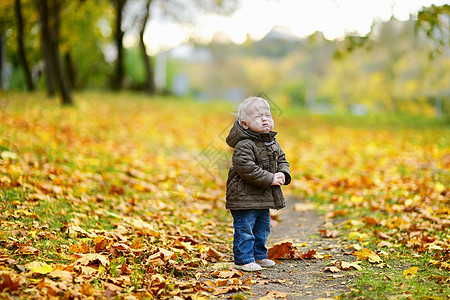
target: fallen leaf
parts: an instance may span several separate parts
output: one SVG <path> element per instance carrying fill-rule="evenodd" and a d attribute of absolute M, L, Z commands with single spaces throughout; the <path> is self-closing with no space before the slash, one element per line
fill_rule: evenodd
<path fill-rule="evenodd" d="M 329 272 L 336 273 L 341 271 L 340 269 L 334 266 L 329 266 L 324 268 L 324 272 Z"/>
<path fill-rule="evenodd" d="M 370 217 L 366 217 L 363 219 L 367 226 L 368 225 L 374 225 L 378 224 L 379 221 L 377 219 Z"/>
<path fill-rule="evenodd" d="M 103 284 L 106 289 L 108 289 L 113 292 L 118 292 L 122 290 L 122 287 L 116 285 L 111 283 L 106 282 L 104 283 Z"/>
<path fill-rule="evenodd" d="M 52 297 L 56 297 L 61 290 L 60 287 L 59 289 L 56 282 L 45 277 L 41 279 L 36 285 L 41 291 L 43 294 L 48 295 L 46 296 L 50 298 Z"/>
<path fill-rule="evenodd" d="M 385 240 L 386 239 L 390 239 L 390 237 L 385 233 L 378 230 L 374 230 L 374 234 L 375 236 Z"/>
<path fill-rule="evenodd" d="M 340 260 L 342 261 L 339 261 L 338 266 L 340 269 L 345 270 L 355 269 L 356 270 L 362 270 L 362 267 L 360 266 L 356 263 L 352 263 L 344 261 Z"/>
<path fill-rule="evenodd" d="M 319 233 L 320 231 L 322 237 L 330 238 L 334 238 L 338 236 L 339 234 L 340 233 L 336 230 L 331 230 L 333 231 L 326 229 L 328 230 L 319 230 Z"/>
<path fill-rule="evenodd" d="M 229 278 L 240 277 L 244 274 L 243 273 L 237 270 L 234 269 L 230 271 L 217 271 L 213 274 L 216 276 L 220 278 Z"/>
<path fill-rule="evenodd" d="M 283 243 L 277 244 L 268 249 L 268 258 L 273 260 L 274 259 L 279 259 L 281 258 L 288 259 L 293 257 L 295 252 L 296 248 L 291 242 L 285 242 Z"/>
<path fill-rule="evenodd" d="M 135 219 L 128 220 L 128 223 L 136 230 L 142 234 L 146 234 L 154 236 L 159 236 L 159 233 L 153 226 L 146 222 L 138 218 L 133 218 Z"/>
<path fill-rule="evenodd" d="M 45 263 L 45 262 L 34 261 L 32 262 L 25 265 L 25 266 L 35 273 L 42 274 L 47 274 L 53 271 L 53 267 Z"/>
<path fill-rule="evenodd" d="M 17 251 L 21 254 L 27 255 L 28 254 L 37 255 L 39 254 L 39 250 L 31 246 L 25 245 L 21 246 L 19 246 Z"/>
<path fill-rule="evenodd" d="M 18 281 L 14 280 L 13 279 L 9 274 L 1 274 L 2 280 L 2 281 L 0 284 L 0 291 L 8 290 L 11 292 L 17 291 L 20 285 Z"/>
<path fill-rule="evenodd" d="M 382 261 L 382 259 L 375 253 L 371 250 L 363 247 L 361 251 L 354 251 L 352 254 L 358 257 L 358 260 L 367 260 L 372 263 L 381 263 Z"/>
<path fill-rule="evenodd" d="M 389 242 L 385 241 L 380 241 L 377 245 L 377 247 L 382 248 L 382 247 L 386 247 L 390 248 L 393 247 L 393 244 Z"/>
<path fill-rule="evenodd" d="M 94 290 L 93 286 L 89 283 L 86 283 L 81 286 L 81 293 L 85 296 L 89 297 L 94 295 Z"/>
<path fill-rule="evenodd" d="M 317 253 L 316 250 L 312 249 L 309 249 L 306 253 L 302 253 L 299 251 L 295 254 L 301 259 L 309 259 L 314 258 L 315 254 Z"/>
<path fill-rule="evenodd" d="M 103 265 L 105 267 L 107 267 L 109 264 L 107 257 L 99 254 L 82 254 L 80 258 L 79 258 L 73 263 L 75 264 L 79 264 L 85 266 L 92 264 L 95 264 L 96 260 L 97 261 Z"/>
<path fill-rule="evenodd" d="M 61 281 L 72 282 L 73 278 L 73 276 L 72 272 L 61 270 L 55 270 L 47 274 L 53 278 L 59 278 Z"/>
<path fill-rule="evenodd" d="M 227 294 L 227 293 L 243 291 L 251 289 L 249 288 L 251 287 L 241 286 L 225 286 L 227 287 L 222 287 L 214 289 L 213 293 L 211 293 L 215 296 L 217 296 L 223 294 Z"/>
<path fill-rule="evenodd" d="M 210 247 L 207 252 L 208 257 L 211 257 L 217 261 L 221 260 L 222 259 L 224 255 L 222 254 Z"/>
<path fill-rule="evenodd" d="M 70 244 L 70 249 L 75 253 L 87 253 L 89 252 L 89 248 L 85 243 L 81 243 L 81 244 L 76 243 L 71 245 Z"/>
<path fill-rule="evenodd" d="M 94 239 L 95 247 L 95 252 L 98 253 L 103 251 L 106 250 L 106 249 L 110 242 L 109 239 L 106 238 L 102 236 L 99 236 Z"/>
<path fill-rule="evenodd" d="M 70 238 L 75 239 L 82 236 L 89 236 L 89 233 L 82 228 L 78 226 L 72 225 L 70 225 L 67 229 L 67 234 L 68 234 Z"/>
<path fill-rule="evenodd" d="M 418 270 L 418 267 L 412 267 L 408 269 L 403 271 L 403 276 L 408 279 L 409 279 L 413 277 L 414 277 Z"/>

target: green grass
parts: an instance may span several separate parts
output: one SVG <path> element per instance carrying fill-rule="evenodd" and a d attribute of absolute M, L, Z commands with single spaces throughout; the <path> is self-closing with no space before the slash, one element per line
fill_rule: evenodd
<path fill-rule="evenodd" d="M 363 269 L 360 271 L 354 271 L 354 278 L 349 285 L 351 292 L 340 296 L 340 299 L 397 299 L 401 298 L 412 299 L 450 299 L 450 270 L 443 268 L 440 269 L 429 262 L 440 258 L 431 251 L 425 252 L 418 252 L 403 245 L 390 248 L 378 248 L 376 244 L 378 240 L 374 239 L 372 235 L 373 230 L 382 228 L 377 226 L 367 227 L 362 224 L 356 227 L 346 228 L 340 225 L 339 230 L 346 243 L 350 245 L 354 244 L 358 244 L 377 252 L 382 251 L 380 256 L 385 264 L 382 265 L 374 264 L 364 261 L 361 265 Z M 362 241 L 348 236 L 351 231 L 355 231 L 359 233 L 366 233 L 369 238 Z M 412 267 L 417 267 L 419 271 L 413 276 L 407 279 L 402 273 Z M 354 220 L 358 220 L 353 213 L 345 217 L 345 219 Z M 376 214 L 367 214 L 376 218 Z M 339 222 L 345 223 L 343 217 Z M 444 231 L 440 234 L 445 235 Z"/>
<path fill-rule="evenodd" d="M 389 268 L 381 269 L 367 263 L 362 264 L 363 270 L 357 272 L 354 281 L 351 286 L 352 292 L 340 296 L 341 299 L 353 299 L 357 298 L 362 299 L 396 299 L 404 297 L 408 299 L 448 299 L 450 296 L 450 290 L 449 271 L 441 270 L 428 265 L 425 259 L 408 259 L 397 258 L 388 260 Z M 405 278 L 402 272 L 413 266 L 420 268 L 412 278 Z"/>

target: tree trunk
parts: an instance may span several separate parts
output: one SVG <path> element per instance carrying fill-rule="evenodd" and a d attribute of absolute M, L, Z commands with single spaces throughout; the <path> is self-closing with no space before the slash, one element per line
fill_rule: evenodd
<path fill-rule="evenodd" d="M 17 37 L 18 51 L 19 61 L 22 66 L 26 82 L 27 90 L 33 92 L 34 88 L 31 71 L 26 57 L 26 53 L 24 43 L 24 25 L 21 8 L 21 4 L 20 0 L 15 0 L 15 12 L 17 24 Z"/>
<path fill-rule="evenodd" d="M 5 86 L 5 64 L 6 58 L 5 60 L 6 54 L 6 37 L 5 33 L 1 32 L 0 33 L 0 90 L 3 90 Z"/>
<path fill-rule="evenodd" d="M 54 77 L 52 64 L 53 62 L 51 58 L 52 57 L 49 33 L 48 26 L 49 22 L 48 17 L 47 1 L 36 0 L 36 4 L 38 11 L 41 29 L 41 44 L 44 58 L 45 66 L 45 72 L 47 95 L 49 97 L 54 97 L 56 93 L 55 91 L 56 81 Z M 41 6 L 45 4 L 45 10 Z"/>
<path fill-rule="evenodd" d="M 140 43 L 143 56 L 146 74 L 146 81 L 144 87 L 146 91 L 150 94 L 155 94 L 156 90 L 155 82 L 154 77 L 154 73 L 153 71 L 150 57 L 147 55 L 147 51 L 146 46 L 144 42 L 144 33 L 146 28 L 147 22 L 150 16 L 149 11 L 152 0 L 147 0 L 145 16 L 143 21 L 142 26 L 140 33 Z"/>
<path fill-rule="evenodd" d="M 117 90 L 123 89 L 122 88 L 124 76 L 124 61 L 123 56 L 124 51 L 123 46 L 123 40 L 124 32 L 121 27 L 122 23 L 122 18 L 123 14 L 122 13 L 124 5 L 125 7 L 126 0 L 114 0 L 116 7 L 116 20 L 115 37 L 117 48 L 117 60 L 116 64 L 115 75 L 113 83 L 113 88 Z"/>
<path fill-rule="evenodd" d="M 72 89 L 76 89 L 77 88 L 76 75 L 76 69 L 72 59 L 72 57 L 70 54 L 70 52 L 66 52 L 64 56 L 64 61 L 66 73 L 68 80 L 68 82 L 70 86 Z"/>
<path fill-rule="evenodd" d="M 44 51 L 46 51 L 48 56 L 46 60 L 47 67 L 51 78 L 55 79 L 54 83 L 55 83 L 61 95 L 62 105 L 73 105 L 70 88 L 63 70 L 59 46 L 60 3 L 59 0 L 36 0 L 36 3 L 40 17 L 42 38 Z"/>

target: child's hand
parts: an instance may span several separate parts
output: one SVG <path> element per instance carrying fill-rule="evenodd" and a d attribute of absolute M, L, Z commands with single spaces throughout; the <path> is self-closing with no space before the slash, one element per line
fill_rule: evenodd
<path fill-rule="evenodd" d="M 283 185 L 285 182 L 285 177 L 284 173 L 280 172 L 278 172 L 274 174 L 274 178 L 272 184 L 273 185 Z"/>

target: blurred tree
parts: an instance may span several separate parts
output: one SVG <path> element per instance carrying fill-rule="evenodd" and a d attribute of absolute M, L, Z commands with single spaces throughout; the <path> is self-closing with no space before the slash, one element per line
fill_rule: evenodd
<path fill-rule="evenodd" d="M 419 13 L 415 25 L 416 34 L 417 32 L 424 31 L 429 38 L 434 41 L 437 41 L 438 47 L 437 45 L 429 55 L 433 56 L 435 52 L 442 54 L 445 50 L 445 49 L 449 50 L 450 38 L 450 4 L 446 4 L 441 6 L 432 5 L 429 7 L 424 7 Z"/>
<path fill-rule="evenodd" d="M 113 89 L 119 90 L 122 89 L 125 74 L 124 69 L 124 55 L 123 38 L 125 33 L 122 27 L 123 11 L 127 0 L 112 0 L 113 5 L 115 9 L 115 20 L 114 33 L 115 41 L 117 49 L 117 58 L 115 68 L 115 73 L 112 84 Z"/>
<path fill-rule="evenodd" d="M 109 0 L 83 1 L 78 0 L 66 2 L 61 12 L 64 22 L 61 23 L 61 30 L 60 47 L 63 58 L 65 72 L 72 88 L 79 89 L 94 87 L 103 87 L 110 78 L 111 71 L 111 67 L 105 60 L 105 52 L 106 46 L 111 44 L 112 37 L 111 22 L 113 19 L 112 12 L 112 8 Z"/>
<path fill-rule="evenodd" d="M 146 46 L 144 42 L 144 36 L 147 29 L 147 21 L 151 18 L 150 9 L 154 6 L 161 11 L 162 19 L 174 21 L 185 24 L 191 24 L 195 23 L 196 17 L 205 13 L 228 14 L 236 10 L 237 0 L 220 0 L 216 1 L 204 0 L 191 0 L 187 1 L 171 0 L 135 0 L 131 1 L 123 0 L 111 0 L 114 6 L 116 18 L 115 25 L 115 41 L 117 48 L 117 56 L 115 74 L 113 82 L 113 87 L 120 90 L 123 86 L 123 81 L 125 77 L 124 60 L 123 39 L 126 31 L 132 31 L 137 29 L 139 33 L 140 46 L 142 50 L 146 69 L 147 78 L 145 84 L 147 91 L 155 91 L 155 85 L 150 60 Z M 134 8 L 127 11 L 127 6 L 131 6 Z"/>
<path fill-rule="evenodd" d="M 72 105 L 73 103 L 70 87 L 65 73 L 63 69 L 59 45 L 60 39 L 60 15 L 62 2 L 59 0 L 35 0 L 36 5 L 39 15 L 42 39 L 42 44 L 46 65 L 47 78 L 48 80 L 47 85 L 54 83 L 61 95 L 62 105 Z"/>
<path fill-rule="evenodd" d="M 0 90 L 2 90 L 5 84 L 5 74 L 6 52 L 6 32 L 13 22 L 14 15 L 10 13 L 13 11 L 10 2 L 4 1 L 0 1 Z"/>
<path fill-rule="evenodd" d="M 141 21 L 141 27 L 139 36 L 140 38 L 140 44 L 142 51 L 142 55 L 144 62 L 146 74 L 146 80 L 144 85 L 144 89 L 151 94 L 156 94 L 156 89 L 154 75 L 151 60 L 147 53 L 147 48 L 144 39 L 144 34 L 147 27 L 147 24 L 150 17 L 150 6 L 153 0 L 146 0 L 146 3 L 144 12 L 143 17 Z"/>
<path fill-rule="evenodd" d="M 320 32 L 316 32 L 309 36 L 309 41 L 304 49 L 308 57 L 307 72 L 305 92 L 305 102 L 308 108 L 312 108 L 316 104 L 317 98 L 317 92 L 319 81 L 325 77 L 332 60 L 334 48 L 332 44 L 325 39 L 324 34 Z"/>
<path fill-rule="evenodd" d="M 0 90 L 2 90 L 4 85 L 4 71 L 6 52 L 6 34 L 0 31 Z"/>
<path fill-rule="evenodd" d="M 6 78 L 5 79 L 6 56 L 6 50 L 7 33 L 9 29 L 13 27 L 14 21 L 14 9 L 13 2 L 9 1 L 0 1 L 0 89 L 4 89 Z"/>
<path fill-rule="evenodd" d="M 26 54 L 24 42 L 24 22 L 22 12 L 21 0 L 15 0 L 15 11 L 17 27 L 17 40 L 19 60 L 22 66 L 24 74 L 26 80 L 26 84 L 28 91 L 34 91 L 34 85 L 30 68 Z"/>

